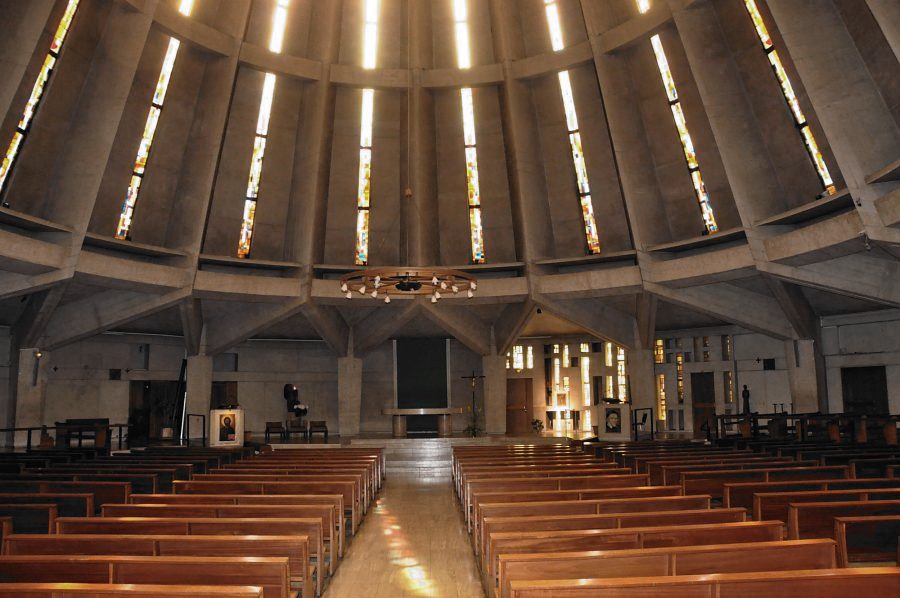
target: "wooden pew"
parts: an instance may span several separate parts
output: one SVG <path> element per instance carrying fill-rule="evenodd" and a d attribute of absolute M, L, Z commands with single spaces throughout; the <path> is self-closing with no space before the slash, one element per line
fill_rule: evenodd
<path fill-rule="evenodd" d="M 319 480 L 329 481 L 336 480 L 351 480 L 357 483 L 357 490 L 365 513 L 374 496 L 375 488 L 369 483 L 368 474 L 364 469 L 351 470 L 343 469 L 325 469 L 316 471 L 284 469 L 255 469 L 214 469 L 208 474 L 199 474 L 193 477 L 198 480 L 234 479 L 240 481 L 244 480 L 259 481 L 288 481 Z"/>
<path fill-rule="evenodd" d="M 832 538 L 834 533 L 834 519 L 838 517 L 886 515 L 900 515 L 900 500 L 887 500 L 871 501 L 792 503 L 788 506 L 787 535 L 788 539 L 803 539 L 819 537 Z"/>
<path fill-rule="evenodd" d="M 853 562 L 893 561 L 897 558 L 897 564 L 900 565 L 900 521 L 900 515 L 878 515 L 874 516 L 835 517 L 834 522 L 839 566 L 847 567 Z"/>
<path fill-rule="evenodd" d="M 6 517 L 0 517 L 0 542 L 7 537 L 12 533 L 12 517 L 4 516 Z"/>
<path fill-rule="evenodd" d="M 320 457 L 329 458 L 350 457 L 358 459 L 364 457 L 374 459 L 377 465 L 379 476 L 383 479 L 385 475 L 385 466 L 386 462 L 384 448 L 380 447 L 371 447 L 359 448 L 347 447 L 333 448 L 305 447 L 296 449 L 292 448 L 285 449 L 281 448 L 264 455 L 265 458 L 300 460 L 305 459 L 314 460 Z"/>
<path fill-rule="evenodd" d="M 141 495 L 132 497 L 140 500 L 131 504 L 183 504 L 192 505 L 215 504 L 254 505 L 327 505 L 333 509 L 338 539 L 338 556 L 343 557 L 343 549 L 346 532 L 344 516 L 344 504 L 343 495 L 338 494 L 294 495 L 212 494 L 159 494 L 155 495 Z"/>
<path fill-rule="evenodd" d="M 145 472 L 150 473 L 158 473 L 160 488 L 170 491 L 171 483 L 174 479 L 190 480 L 195 470 L 194 463 L 152 461 L 148 460 L 129 460 L 119 459 L 114 461 L 90 461 L 57 465 L 50 468 L 36 469 L 32 467 L 31 471 L 69 472 L 88 472 L 92 471 L 100 473 L 125 471 L 139 473 Z"/>
<path fill-rule="evenodd" d="M 263 598 L 263 589 L 258 586 L 207 586 L 195 585 L 117 584 L 38 583 L 0 583 L 0 595 L 34 598 L 169 598 L 176 596 L 187 598 Z"/>
<path fill-rule="evenodd" d="M 332 505 L 279 505 L 175 504 L 124 504 L 120 505 L 104 505 L 102 513 L 104 517 L 118 517 L 163 518 L 167 517 L 190 518 L 316 518 L 321 520 L 323 526 L 329 575 L 333 574 L 338 556 L 338 545 L 340 540 L 335 538 L 336 534 L 335 513 Z"/>
<path fill-rule="evenodd" d="M 693 471 L 680 474 L 682 487 L 685 494 L 709 494 L 716 498 L 722 498 L 724 491 L 724 483 L 749 482 L 793 481 L 811 479 L 840 478 L 848 478 L 850 473 L 848 466 L 817 466 L 807 467 L 776 469 L 763 468 L 755 469 L 715 471 Z"/>
<path fill-rule="evenodd" d="M 511 581 L 570 579 L 589 573 L 593 578 L 606 577 L 646 577 L 763 571 L 830 569 L 835 567 L 835 546 L 833 541 L 824 539 L 809 540 L 651 548 L 636 550 L 596 551 L 501 555 L 499 561 L 499 598 L 509 598 Z"/>
<path fill-rule="evenodd" d="M 709 464 L 702 462 L 695 462 L 668 464 L 661 466 L 662 476 L 662 485 L 680 483 L 682 473 L 695 472 L 737 470 L 749 470 L 812 467 L 818 466 L 818 462 L 813 460 L 805 461 L 798 461 L 785 457 L 766 457 L 760 460 L 734 460 Z"/>
<path fill-rule="evenodd" d="M 487 518 L 483 521 L 485 548 L 481 557 L 481 568 L 486 570 L 491 558 L 489 538 L 495 533 L 535 532 L 542 531 L 553 532 L 606 529 L 621 529 L 641 527 L 660 527 L 722 523 L 736 523 L 745 522 L 747 513 L 744 509 L 710 509 L 701 510 L 637 513 L 609 513 L 600 515 L 546 516 Z"/>
<path fill-rule="evenodd" d="M 30 481 L 2 481 L 2 489 L 4 493 L 90 493 L 94 495 L 94 504 L 95 510 L 107 502 L 127 502 L 131 494 L 131 485 L 127 482 L 73 482 L 39 481 L 32 480 Z"/>
<path fill-rule="evenodd" d="M 346 461 L 318 460 L 314 463 L 301 463 L 285 460 L 264 460 L 250 459 L 231 464 L 227 464 L 221 468 L 212 469 L 207 473 L 249 473 L 268 474 L 307 473 L 345 473 L 358 474 L 364 476 L 372 496 L 380 490 L 382 481 L 377 472 L 377 465 L 375 461 Z"/>
<path fill-rule="evenodd" d="M 3 493 L 0 496 L 0 503 L 7 504 L 56 504 L 58 516 L 75 516 L 80 517 L 93 516 L 95 512 L 93 494 L 84 493 Z"/>
<path fill-rule="evenodd" d="M 74 473 L 38 474 L 26 473 L 12 477 L 0 476 L 4 487 L 8 482 L 23 481 L 55 481 L 59 482 L 66 481 L 74 482 L 83 481 L 96 481 L 127 482 L 131 484 L 132 491 L 136 493 L 158 493 L 158 476 L 154 474 L 120 473 L 99 474 L 95 473 Z"/>
<path fill-rule="evenodd" d="M 190 480 L 192 481 L 175 481 L 173 488 L 174 493 L 179 494 L 299 494 L 339 494 L 343 495 L 345 510 L 350 510 L 351 534 L 355 535 L 361 518 L 360 510 L 353 482 L 341 481 L 326 482 L 322 481 L 305 481 L 299 482 L 271 481 Z"/>
<path fill-rule="evenodd" d="M 747 522 L 615 529 L 551 531 L 494 533 L 489 536 L 485 549 L 492 555 L 485 573 L 492 586 L 496 582 L 498 557 L 502 554 L 597 550 L 635 549 L 658 547 L 776 541 L 782 539 L 782 522 Z"/>
<path fill-rule="evenodd" d="M 321 519 L 313 518 L 185 518 L 163 517 L 143 518 L 121 517 L 96 517 L 92 518 L 57 518 L 57 534 L 101 534 L 232 535 L 295 535 L 299 542 L 308 542 L 310 554 L 317 568 L 316 583 L 317 595 L 321 593 L 325 571 L 324 550 L 324 532 Z"/>
<path fill-rule="evenodd" d="M 484 523 L 487 519 L 556 516 L 601 515 L 612 513 L 625 513 L 696 510 L 710 510 L 710 497 L 706 495 L 693 496 L 605 499 L 590 499 L 571 501 L 489 502 L 483 501 L 476 512 L 473 527 L 473 537 L 476 541 L 476 553 L 480 553 L 480 547 L 484 545 L 486 530 Z"/>
<path fill-rule="evenodd" d="M 708 597 L 729 598 L 756 596 L 839 598 L 861 594 L 876 596 L 896 596 L 900 591 L 900 568 L 875 567 L 871 568 L 810 570 L 804 571 L 777 571 L 639 578 L 585 579 L 519 581 L 510 583 L 510 598 L 591 598 L 603 596 L 615 596 L 621 598 L 656 596 Z"/>
<path fill-rule="evenodd" d="M 773 457 L 765 456 L 748 456 L 744 454 L 721 454 L 713 457 L 697 457 L 693 456 L 682 458 L 643 458 L 636 461 L 638 468 L 638 473 L 648 473 L 652 484 L 663 484 L 664 467 L 680 465 L 686 466 L 702 464 L 719 465 L 725 465 L 731 463 L 741 463 L 745 464 L 756 463 L 767 463 L 772 462 Z M 790 458 L 774 458 L 783 461 Z M 673 480 L 678 480 L 677 475 Z"/>
<path fill-rule="evenodd" d="M 900 480 L 890 479 L 820 479 L 818 480 L 786 481 L 762 483 L 758 482 L 728 483 L 724 484 L 723 506 L 753 509 L 753 494 L 763 492 L 818 491 L 841 490 L 886 488 L 900 488 Z"/>
<path fill-rule="evenodd" d="M 33 504 L 0 504 L 0 517 L 10 517 L 12 522 L 12 532 L 17 533 L 30 533 L 34 534 L 53 533 L 55 528 L 55 523 L 58 517 L 57 504 L 47 503 L 35 503 Z"/>
<path fill-rule="evenodd" d="M 758 493 L 754 494 L 753 518 L 757 520 L 768 519 L 780 519 L 784 521 L 788 521 L 788 507 L 790 503 L 828 502 L 882 500 L 900 500 L 900 488 L 886 489 L 871 489 L 821 491 Z"/>
<path fill-rule="evenodd" d="M 291 584 L 301 585 L 304 598 L 312 598 L 315 588 L 313 567 L 310 562 L 309 543 L 296 535 L 276 536 L 229 536 L 225 542 L 221 535 L 163 535 L 143 534 L 139 535 L 117 534 L 111 535 L 57 534 L 53 535 L 13 535 L 6 538 L 3 548 L 3 555 L 106 555 L 184 557 L 190 556 L 211 557 L 279 557 L 288 559 Z"/>
<path fill-rule="evenodd" d="M 264 557 L 194 557 L 122 556 L 48 555 L 28 555 L 24 556 L 0 556 L 0 578 L 6 583 L 90 583 L 177 585 L 201 584 L 211 586 L 260 586 L 266 598 L 290 598 L 288 558 Z"/>
<path fill-rule="evenodd" d="M 178 472 L 176 468 L 157 466 L 113 467 L 93 465 L 88 461 L 74 464 L 37 469 L 27 469 L 23 475 L 55 475 L 59 474 L 66 475 L 72 474 L 79 475 L 115 475 L 115 476 L 132 474 L 143 475 L 156 475 L 156 491 L 163 492 L 171 492 L 172 481 L 177 478 Z M 142 491 L 146 490 L 143 484 L 144 478 L 136 478 L 142 482 L 137 487 Z M 134 480 L 128 479 L 130 481 L 134 484 Z"/>
<path fill-rule="evenodd" d="M 575 465 L 561 468 L 554 466 L 536 466 L 529 470 L 483 470 L 475 472 L 467 471 L 460 471 L 460 488 L 464 489 L 469 482 L 496 479 L 517 479 L 555 477 L 578 477 L 624 475 L 634 474 L 632 470 L 615 466 L 615 464 L 606 464 L 599 466 L 593 466 Z"/>
<path fill-rule="evenodd" d="M 472 520 L 472 494 L 481 491 L 498 491 L 549 490 L 622 488 L 644 486 L 648 485 L 648 476 L 643 474 L 545 478 L 505 478 L 501 480 L 480 480 L 467 482 L 464 494 L 464 513 L 470 532 Z"/>

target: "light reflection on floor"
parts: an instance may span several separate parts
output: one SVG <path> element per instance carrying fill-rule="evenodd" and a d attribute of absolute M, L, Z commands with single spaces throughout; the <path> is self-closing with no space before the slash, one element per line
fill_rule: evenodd
<path fill-rule="evenodd" d="M 426 598 L 435 597 L 477 598 L 484 595 L 475 566 L 474 558 L 449 479 L 408 478 L 388 478 L 373 509 L 368 513 L 325 592 L 325 598 L 341 598 L 345 596 Z"/>

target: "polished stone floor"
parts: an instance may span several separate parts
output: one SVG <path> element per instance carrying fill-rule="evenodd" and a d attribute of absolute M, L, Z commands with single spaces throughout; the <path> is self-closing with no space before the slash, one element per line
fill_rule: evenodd
<path fill-rule="evenodd" d="M 369 512 L 324 594 L 325 598 L 416 598 L 420 597 L 463 598 L 480 598 L 484 596 L 466 531 L 449 478 L 418 478 L 410 476 L 388 477 L 374 509 Z"/>

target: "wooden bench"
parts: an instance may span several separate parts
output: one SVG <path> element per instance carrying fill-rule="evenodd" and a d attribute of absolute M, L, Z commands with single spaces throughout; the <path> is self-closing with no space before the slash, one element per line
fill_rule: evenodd
<path fill-rule="evenodd" d="M 885 515 L 900 515 L 900 500 L 885 500 L 877 501 L 871 500 L 867 501 L 796 503 L 791 503 L 788 508 L 787 533 L 788 539 L 803 539 L 820 537 L 833 538 L 834 530 L 834 518 L 839 517 Z"/>
<path fill-rule="evenodd" d="M 331 505 L 279 505 L 175 504 L 125 504 L 123 505 L 105 505 L 102 513 L 104 517 L 142 517 L 215 518 L 316 518 L 321 520 L 323 526 L 328 568 L 328 573 L 333 574 L 337 559 L 340 538 L 336 538 L 335 512 Z"/>
<path fill-rule="evenodd" d="M 368 504 L 368 493 L 366 485 L 359 475 L 335 474 L 313 474 L 299 473 L 279 475 L 271 475 L 240 473 L 231 473 L 227 474 L 196 474 L 191 481 L 198 482 L 208 481 L 247 482 L 347 482 L 352 484 L 352 491 L 351 500 L 360 508 L 363 515 L 367 512 Z"/>
<path fill-rule="evenodd" d="M 704 464 L 717 465 L 726 465 L 730 463 L 739 463 L 744 464 L 772 462 L 773 457 L 765 456 L 728 455 L 724 454 L 712 457 L 698 457 L 637 460 L 639 473 L 648 473 L 652 484 L 663 484 L 664 467 L 681 465 L 688 466 Z M 775 458 L 785 463 L 788 458 Z M 672 479 L 678 481 L 677 476 Z"/>
<path fill-rule="evenodd" d="M 351 476 L 360 480 L 361 484 L 360 488 L 362 497 L 366 505 L 370 504 L 377 490 L 372 477 L 372 472 L 364 468 L 326 467 L 317 467 L 295 468 L 289 467 L 281 468 L 269 467 L 265 468 L 248 466 L 241 468 L 235 467 L 241 464 L 237 464 L 231 468 L 214 469 L 204 476 L 195 476 L 196 479 L 214 479 L 212 475 L 223 476 L 231 476 L 235 475 L 271 478 L 276 481 L 281 480 L 291 481 L 297 479 L 341 479 L 332 476 Z"/>
<path fill-rule="evenodd" d="M 79 494 L 88 493 L 93 494 L 95 511 L 99 509 L 102 505 L 108 502 L 117 503 L 128 502 L 131 492 L 131 485 L 127 482 L 73 482 L 33 481 L 3 481 L 1 486 L 4 493 L 72 493 Z"/>
<path fill-rule="evenodd" d="M 202 480 L 176 481 L 173 488 L 175 494 L 289 494 L 293 495 L 312 494 L 342 494 L 344 501 L 345 511 L 349 509 L 349 518 L 351 522 L 351 534 L 355 535 L 361 518 L 360 510 L 353 482 L 334 481 L 330 482 L 311 481 L 291 482 Z"/>
<path fill-rule="evenodd" d="M 900 565 L 900 515 L 835 517 L 834 522 L 835 526 L 834 537 L 837 542 L 838 564 L 844 567 L 850 566 L 850 562 L 895 561 Z"/>
<path fill-rule="evenodd" d="M 115 476 L 135 474 L 139 476 L 150 475 L 156 475 L 156 487 L 153 492 L 171 492 L 171 486 L 179 471 L 175 468 L 158 466 L 110 467 L 103 465 L 94 466 L 89 462 L 75 464 L 38 469 L 27 469 L 23 474 L 28 475 L 66 475 L 73 474 L 77 476 L 86 475 L 111 475 Z M 145 478 L 140 477 L 138 487 L 140 492 L 146 490 L 144 484 Z M 131 478 L 123 481 L 130 481 L 135 482 Z"/>
<path fill-rule="evenodd" d="M 771 492 L 818 491 L 867 489 L 888 488 L 900 488 L 900 480 L 878 478 L 880 479 L 828 479 L 793 481 L 786 481 L 762 483 L 758 482 L 728 483 L 724 484 L 723 506 L 753 509 L 754 503 L 753 494 Z"/>
<path fill-rule="evenodd" d="M 13 477 L 0 476 L 4 488 L 8 482 L 25 481 L 53 481 L 60 482 L 67 481 L 71 482 L 98 481 L 127 482 L 131 484 L 131 490 L 136 493 L 158 493 L 158 476 L 154 474 L 112 473 L 107 474 L 91 473 L 72 473 L 38 474 L 26 473 Z"/>
<path fill-rule="evenodd" d="M 621 598 L 664 596 L 732 598 L 754 596 L 838 598 L 861 594 L 876 596 L 896 596 L 900 591 L 900 568 L 875 567 L 871 568 L 795 571 L 777 571 L 639 578 L 585 579 L 518 581 L 510 583 L 510 598 L 591 598 L 603 596 L 615 596 Z"/>
<path fill-rule="evenodd" d="M 17 533 L 30 533 L 34 534 L 53 533 L 58 515 L 57 504 L 49 503 L 33 503 L 31 504 L 0 504 L 0 517 L 10 517 L 12 522 L 12 532 Z"/>
<path fill-rule="evenodd" d="M 476 541 L 476 554 L 486 539 L 484 522 L 488 519 L 557 516 L 598 515 L 613 513 L 624 513 L 697 510 L 710 509 L 710 497 L 706 495 L 691 496 L 653 497 L 646 498 L 590 499 L 571 501 L 487 502 L 483 501 L 476 512 L 473 527 L 473 537 Z"/>
<path fill-rule="evenodd" d="M 176 596 L 188 598 L 263 598 L 263 589 L 258 586 L 206 586 L 194 585 L 116 584 L 38 583 L 0 583 L 0 595 L 33 598 L 169 598 Z"/>
<path fill-rule="evenodd" d="M 552 490 L 622 488 L 647 486 L 648 478 L 647 474 L 633 474 L 627 475 L 545 478 L 507 478 L 500 480 L 480 480 L 467 482 L 464 495 L 464 513 L 470 532 L 472 520 L 472 495 L 480 491 L 492 491 L 496 492 L 509 491 Z"/>
<path fill-rule="evenodd" d="M 750 470 L 813 467 L 818 466 L 818 461 L 796 461 L 787 457 L 771 458 L 767 457 L 759 460 L 732 460 L 721 463 L 711 463 L 697 462 L 666 464 L 660 467 L 662 474 L 661 482 L 663 485 L 679 483 L 681 479 L 681 474 L 689 472 L 724 471 L 731 470 Z"/>
<path fill-rule="evenodd" d="M 324 460 L 318 460 L 314 463 L 307 463 L 284 460 L 261 460 L 253 459 L 225 465 L 221 468 L 212 469 L 207 473 L 271 473 L 280 474 L 297 472 L 316 473 L 350 473 L 363 475 L 366 479 L 370 489 L 370 493 L 374 495 L 381 488 L 382 482 L 377 469 L 377 464 L 374 460 L 366 461 L 358 461 L 342 460 L 338 461 Z"/>
<path fill-rule="evenodd" d="M 7 504 L 56 504 L 58 516 L 73 516 L 80 517 L 91 516 L 95 514 L 93 494 L 85 493 L 2 493 L 0 497 L 0 503 Z"/>
<path fill-rule="evenodd" d="M 339 447 L 328 448 L 307 446 L 303 448 L 281 448 L 265 455 L 265 459 L 276 458 L 281 458 L 295 460 L 307 459 L 314 460 L 319 457 L 332 458 L 346 457 L 351 458 L 372 458 L 376 461 L 380 477 L 385 478 L 385 465 L 386 461 L 384 448 L 374 447 L 359 448 L 345 447 Z"/>
<path fill-rule="evenodd" d="M 849 478 L 849 468 L 845 466 L 807 467 L 776 469 L 767 468 L 717 471 L 697 471 L 685 472 L 680 474 L 682 488 L 685 494 L 709 494 L 716 498 L 723 498 L 724 484 L 729 483 L 746 482 L 794 481 L 807 479 L 842 478 Z"/>
<path fill-rule="evenodd" d="M 169 462 L 144 459 L 135 459 L 113 458 L 113 461 L 90 461 L 56 465 L 51 468 L 44 468 L 44 470 L 63 471 L 86 471 L 91 470 L 101 473 L 108 472 L 129 471 L 138 473 L 145 472 L 153 473 L 160 472 L 160 487 L 166 484 L 170 485 L 172 480 L 177 479 L 188 480 L 195 472 L 195 464 L 173 461 Z"/>
<path fill-rule="evenodd" d="M 524 554 L 505 554 L 500 556 L 498 593 L 501 598 L 509 598 L 511 581 L 572 579 L 587 573 L 593 578 L 608 577 L 647 577 L 768 571 L 828 569 L 835 567 L 835 544 L 830 539 L 809 540 L 651 548 L 627 550 L 571 552 Z"/>
<path fill-rule="evenodd" d="M 210 586 L 260 586 L 266 598 L 291 598 L 289 579 L 289 567 L 287 558 L 267 557 L 193 557 L 62 555 L 29 555 L 25 556 L 0 556 L 0 578 L 6 583 L 89 583 L 179 585 L 200 584 Z"/>
<path fill-rule="evenodd" d="M 12 517 L 4 516 L 6 517 L 0 517 L 0 540 L 2 540 L 9 536 L 12 532 Z"/>
<path fill-rule="evenodd" d="M 753 518 L 757 520 L 768 519 L 780 519 L 784 521 L 788 521 L 788 507 L 790 503 L 826 502 L 881 500 L 900 500 L 900 488 L 886 489 L 877 489 L 840 490 L 822 491 L 758 493 L 754 494 Z"/>
<path fill-rule="evenodd" d="M 316 568 L 316 595 L 320 594 L 323 586 L 325 571 L 323 529 L 321 519 L 311 518 L 185 518 L 163 517 L 146 518 L 118 517 L 96 517 L 92 518 L 57 518 L 57 534 L 90 534 L 209 535 L 224 535 L 295 536 L 298 542 L 308 543 L 308 552 Z"/>
<path fill-rule="evenodd" d="M 302 587 L 304 598 L 312 598 L 315 590 L 314 578 L 314 568 L 311 564 L 307 541 L 300 541 L 298 535 L 277 536 L 229 536 L 225 542 L 221 535 L 134 535 L 59 534 L 55 535 L 11 535 L 4 540 L 3 555 L 106 555 L 184 557 L 190 556 L 207 557 L 274 557 L 287 558 L 291 583 Z"/>
<path fill-rule="evenodd" d="M 596 515 L 509 517 L 486 518 L 483 523 L 485 548 L 481 557 L 481 568 L 486 569 L 491 558 L 489 537 L 497 533 L 534 532 L 541 531 L 554 532 L 603 529 L 621 529 L 641 527 L 660 527 L 722 523 L 738 523 L 747 521 L 747 512 L 743 509 L 715 509 L 713 510 L 697 510 L 641 513 L 612 513 Z"/>
<path fill-rule="evenodd" d="M 491 585 L 495 585 L 499 560 L 501 554 L 599 550 L 631 549 L 709 544 L 722 544 L 777 541 L 782 539 L 782 521 L 768 522 L 747 522 L 617 529 L 518 532 L 503 532 L 491 534 L 485 548 L 491 555 L 485 574 Z"/>

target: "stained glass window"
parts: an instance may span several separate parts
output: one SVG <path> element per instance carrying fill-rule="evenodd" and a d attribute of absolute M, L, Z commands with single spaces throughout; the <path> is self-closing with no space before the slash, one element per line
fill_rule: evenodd
<path fill-rule="evenodd" d="M 590 353 L 591 351 L 590 344 L 585 342 L 584 343 L 580 343 L 580 352 L 583 353 Z"/>
<path fill-rule="evenodd" d="M 587 406 L 591 406 L 591 390 L 590 367 L 590 358 L 585 356 L 580 359 L 581 370 L 582 392 L 583 405 Z"/>
<path fill-rule="evenodd" d="M 755 0 L 743 0 L 753 23 L 754 27 L 769 61 L 802 138 L 805 146 L 820 179 L 827 193 L 834 193 L 835 189 L 832 178 L 813 135 L 779 56 Z"/>
<path fill-rule="evenodd" d="M 564 345 L 563 346 L 562 360 L 565 367 L 569 367 L 570 361 L 569 347 L 568 344 Z"/>
<path fill-rule="evenodd" d="M 533 346 L 529 345 L 526 352 L 526 369 L 534 369 L 534 355 Z"/>
<path fill-rule="evenodd" d="M 656 387 L 657 393 L 657 409 L 658 419 L 665 421 L 666 419 L 666 401 L 665 378 L 665 374 L 658 374 Z"/>
<path fill-rule="evenodd" d="M 618 399 L 622 402 L 628 401 L 627 390 L 626 361 L 625 349 L 621 347 L 617 347 L 617 383 Z"/>
<path fill-rule="evenodd" d="M 179 40 L 170 38 L 160 70 L 134 163 L 132 175 L 122 207 L 115 235 L 116 239 L 129 239 L 140 188 L 152 146 L 170 81 L 180 46 Z M 193 0 L 182 0 L 179 6 L 179 13 L 189 17 L 193 7 Z"/>
<path fill-rule="evenodd" d="M 613 367 L 613 347 L 612 343 L 607 342 L 605 345 L 605 365 L 609 367 Z"/>
<path fill-rule="evenodd" d="M 664 343 L 662 339 L 656 339 L 654 345 L 654 359 L 655 363 L 660 364 L 665 363 L 665 352 Z"/>
<path fill-rule="evenodd" d="M 521 345 L 516 345 L 513 347 L 512 358 L 512 363 L 513 369 L 519 371 L 524 369 L 524 347 Z"/>
<path fill-rule="evenodd" d="M 560 71 L 558 75 L 575 174 L 577 189 L 584 227 L 587 253 L 592 254 L 600 254 L 600 247 L 599 236 L 594 215 L 589 182 L 583 151 L 575 103 L 568 71 Z M 545 0 L 545 9 L 552 47 L 554 51 L 560 51 L 565 47 L 563 39 L 559 16 L 559 12 L 556 0 Z"/>
<path fill-rule="evenodd" d="M 359 163 L 358 170 L 356 242 L 355 264 L 364 265 L 368 264 L 369 242 L 369 212 L 371 201 L 372 139 L 374 102 L 374 90 L 367 88 L 362 90 Z M 376 66 L 377 48 L 377 30 L 379 11 L 379 0 L 364 0 L 363 68 L 372 69 Z"/>
<path fill-rule="evenodd" d="M 5 184 L 17 158 L 30 126 L 57 61 L 64 42 L 79 4 L 79 0 L 69 0 L 54 33 L 48 53 L 45 57 L 28 99 L 21 118 L 18 122 L 9 145 L 0 165 L 0 193 L 4 190 Z"/>
<path fill-rule="evenodd" d="M 677 393 L 678 403 L 680 404 L 684 402 L 685 393 L 684 392 L 684 357 L 683 353 L 679 352 L 676 355 L 676 375 Z"/>
<path fill-rule="evenodd" d="M 467 188 L 467 205 L 469 213 L 471 252 L 472 263 L 485 263 L 485 252 L 480 197 L 474 114 L 473 94 L 471 88 L 461 88 L 460 93 L 464 136 Z M 465 69 L 471 67 L 467 15 L 467 0 L 454 0 L 454 13 L 458 68 Z"/>
<path fill-rule="evenodd" d="M 242 215 L 237 252 L 237 258 L 246 258 L 250 256 L 260 184 L 263 167 L 277 76 L 272 73 L 266 73 L 264 78 L 258 113 L 244 205 Z M 287 19 L 287 12 L 290 0 L 276 0 L 268 48 L 272 53 L 280 53 L 283 47 L 284 35 Z"/>

